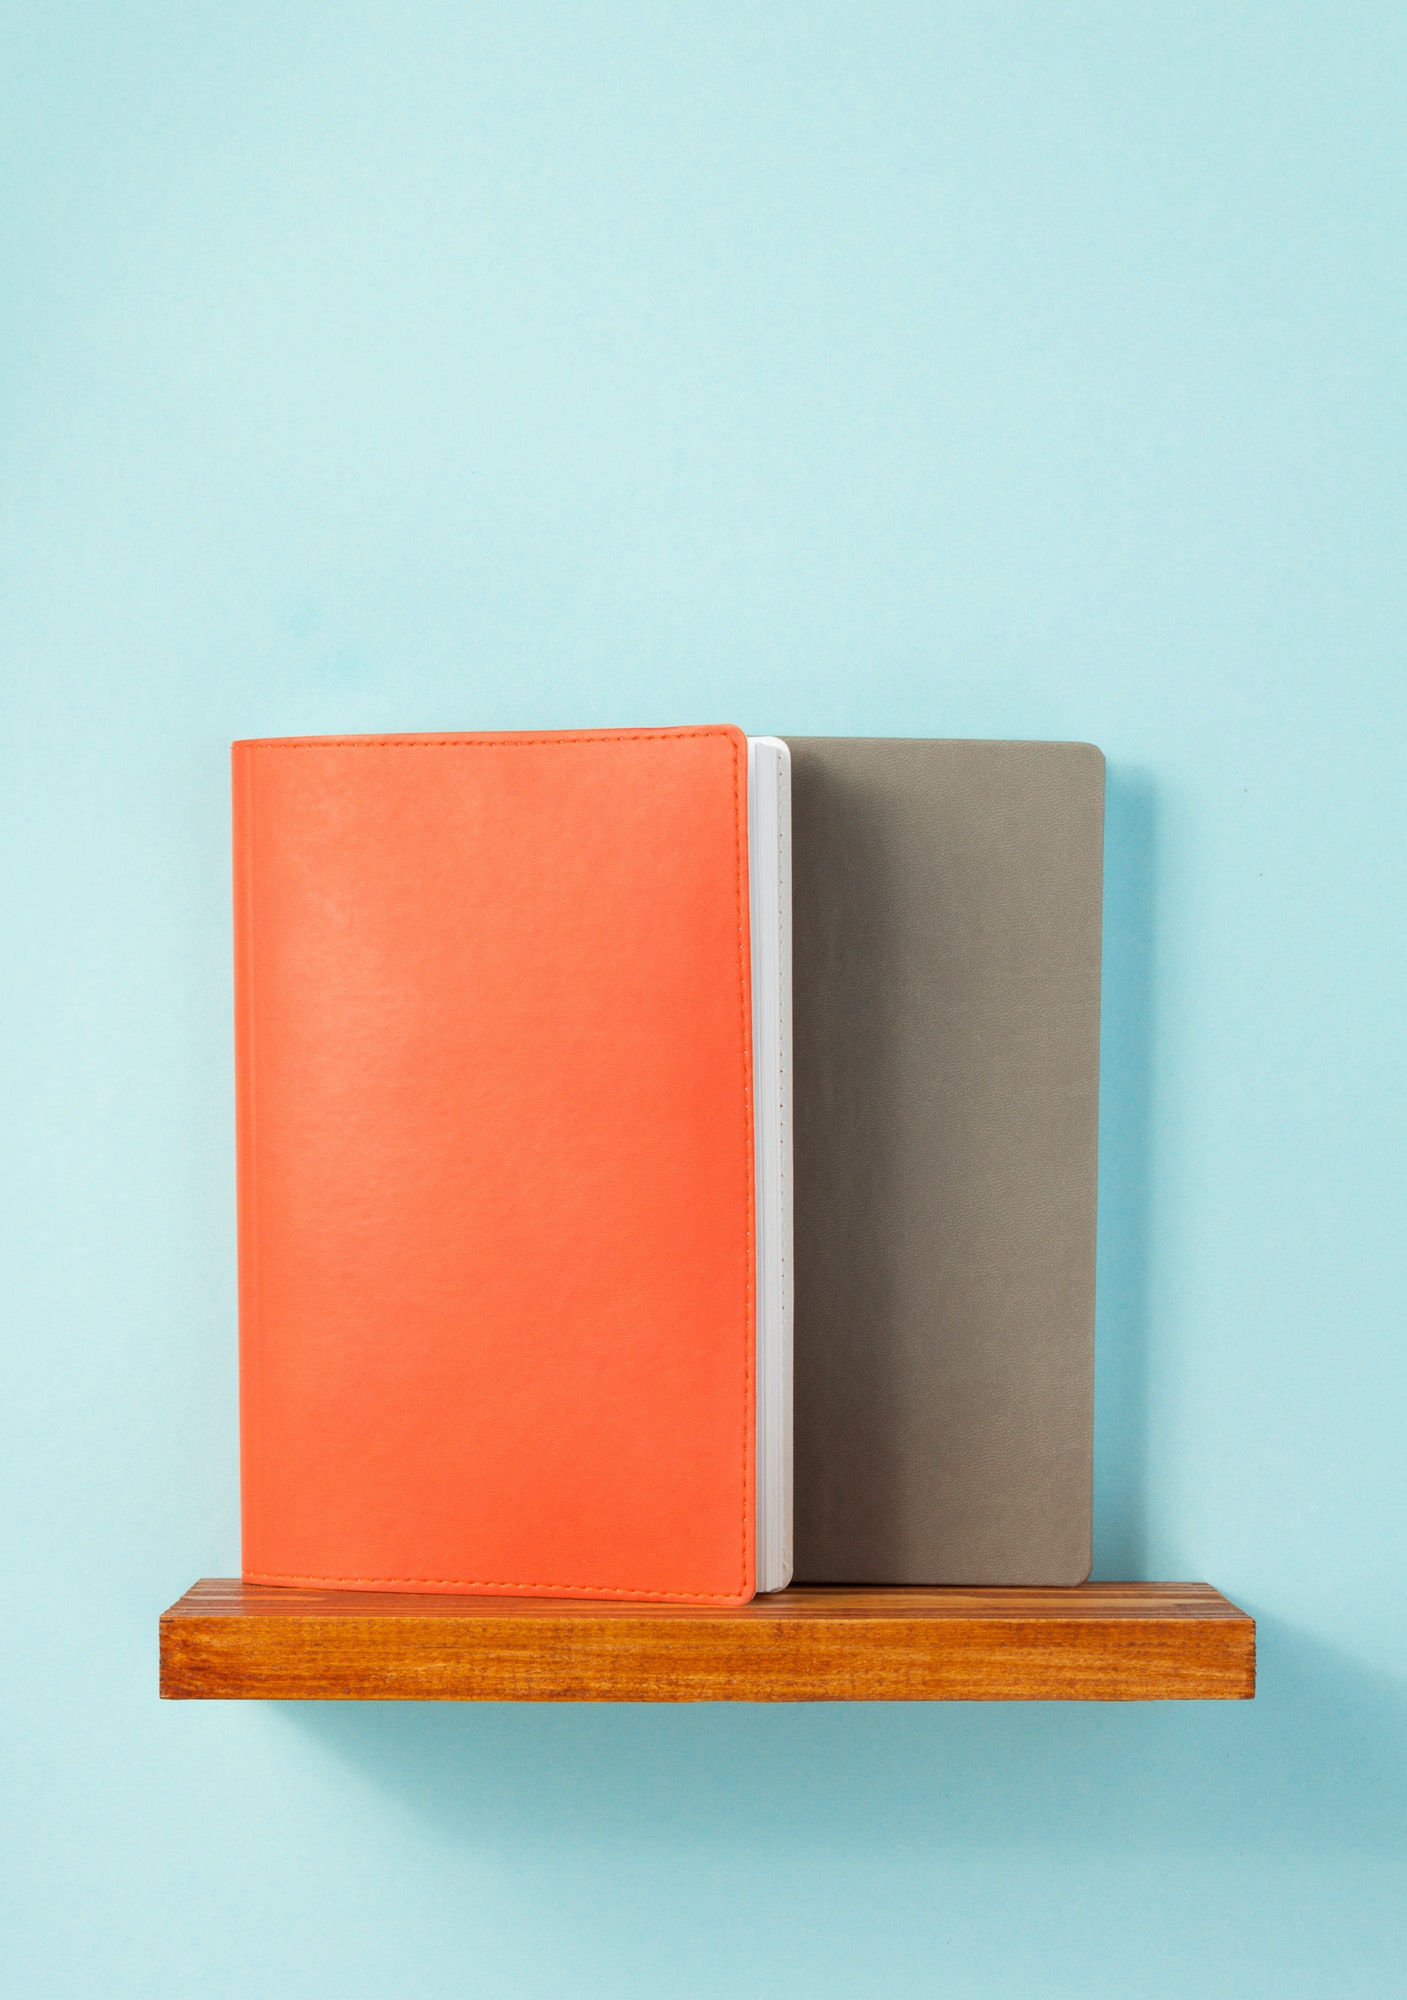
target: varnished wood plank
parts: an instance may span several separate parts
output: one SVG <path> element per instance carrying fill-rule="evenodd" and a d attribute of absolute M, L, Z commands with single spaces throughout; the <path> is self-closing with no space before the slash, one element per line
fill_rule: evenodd
<path fill-rule="evenodd" d="M 165 1698 L 620 1701 L 1004 1700 L 1244 1699 L 1254 1694 L 1254 1621 L 1205 1584 L 1098 1583 L 1066 1589 L 877 1589 L 798 1587 L 730 1610 L 635 1603 L 318 1591 L 209 1579 L 197 1584 L 161 1620 L 161 1692 Z"/>

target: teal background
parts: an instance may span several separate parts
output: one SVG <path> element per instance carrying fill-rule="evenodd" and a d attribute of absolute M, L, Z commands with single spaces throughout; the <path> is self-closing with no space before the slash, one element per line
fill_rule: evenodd
<path fill-rule="evenodd" d="M 1402 949 L 1407 15 L 1400 7 L 364 4 L 17 1 L 0 25 L 5 1086 L 5 1993 L 38 1996 L 961 1996 L 1374 1996 L 1402 1991 L 1407 1902 Z M 1262 1692 L 1253 1706 L 700 1708 L 157 1705 L 156 1614 L 195 1578 L 238 1563 L 226 743 L 238 734 L 727 720 L 757 731 L 1093 738 L 1110 758 L 1097 1574 L 1214 1580 L 1260 1619 Z"/>

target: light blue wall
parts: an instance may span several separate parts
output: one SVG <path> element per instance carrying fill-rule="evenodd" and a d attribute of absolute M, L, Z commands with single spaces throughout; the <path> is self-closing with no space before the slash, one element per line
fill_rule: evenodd
<path fill-rule="evenodd" d="M 6 1249 L 6 1993 L 20 2000 L 404 1996 L 953 1996 L 958 2000 L 1392 1995 L 1403 1990 L 1407 1892 L 1402 948 L 1407 14 L 1398 6 L 598 5 L 15 0 L 2 22 L 3 525 Z M 761 730 L 1093 738 L 1111 765 L 1099 1446 L 1099 1574 L 1212 1579 L 1261 1619 L 1262 1694 L 1253 1706 L 733 1709 L 158 1706 L 154 1620 L 196 1576 L 238 1567 L 226 744 L 236 734 L 718 720 Z"/>

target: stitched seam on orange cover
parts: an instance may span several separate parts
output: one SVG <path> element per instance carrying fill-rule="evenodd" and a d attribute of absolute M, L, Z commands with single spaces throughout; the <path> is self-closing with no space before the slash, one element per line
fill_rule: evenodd
<path fill-rule="evenodd" d="M 742 845 L 743 807 L 739 779 L 739 757 L 736 742 L 729 738 L 733 762 L 735 851 L 735 893 L 738 911 L 740 1024 L 743 1061 L 743 1150 L 746 1169 L 746 1211 L 748 1219 L 744 1265 L 744 1421 L 742 1446 L 743 1490 L 740 1592 L 746 1588 L 748 1542 L 756 1485 L 756 1339 L 753 1343 L 754 1363 L 750 1379 L 747 1364 L 746 1330 L 751 1317 L 755 1328 L 756 1298 L 756 1241 L 753 1219 L 755 1212 L 755 1166 L 754 1155 L 755 1111 L 752 1099 L 751 1011 L 749 1006 L 750 910 L 744 915 L 741 890 L 747 879 L 747 858 Z M 750 1491 L 747 1471 L 750 1450 L 755 1462 Z"/>
<path fill-rule="evenodd" d="M 522 1582 L 499 1579 L 352 1577 L 284 1574 L 243 1570 L 243 1581 L 272 1584 L 354 1584 L 363 1583 L 449 1586 L 466 1589 L 515 1589 L 549 1592 L 564 1595 L 582 1594 L 623 1596 L 631 1599 L 696 1600 L 735 1602 L 737 1593 L 672 1591 L 583 1583 Z"/>
<path fill-rule="evenodd" d="M 727 730 L 709 726 L 648 731 L 570 732 L 491 736 L 478 734 L 290 739 L 239 739 L 238 747 L 248 750 L 386 747 L 409 748 L 463 747 L 470 748 L 567 747 L 585 744 L 691 740 L 722 737 L 731 751 L 734 798 L 735 867 L 734 889 L 739 941 L 739 990 L 744 1108 L 743 1133 L 747 1221 L 744 1264 L 744 1401 L 741 1571 L 737 1593 L 671 1592 L 621 1586 L 553 1584 L 537 1580 L 287 1576 L 251 1571 L 242 1572 L 251 1581 L 301 1583 L 424 1583 L 472 1589 L 477 1587 L 652 1598 L 730 1601 L 746 1590 L 748 1537 L 752 1505 L 748 1476 L 749 1438 L 756 1431 L 755 1402 L 750 1392 L 747 1335 L 753 1309 L 755 1237 L 752 1220 L 755 1197 L 752 1143 L 753 1121 L 750 1028 L 747 985 L 747 934 L 742 900 L 743 856 L 737 744 Z"/>
<path fill-rule="evenodd" d="M 439 736 L 405 736 L 286 739 L 237 739 L 236 747 L 248 749 L 287 750 L 390 747 L 415 748 L 458 747 L 574 747 L 585 744 L 694 739 L 727 734 L 713 727 L 649 731 L 524 733 L 501 736 L 468 734 Z M 732 746 L 736 768 L 737 750 Z"/>
<path fill-rule="evenodd" d="M 246 758 L 239 758 L 236 768 L 239 776 L 238 814 L 241 839 L 236 873 L 238 938 L 235 943 L 238 967 L 237 1028 L 242 1086 L 237 1092 L 236 1115 L 248 1138 L 236 1178 L 240 1248 L 248 1253 L 237 1258 L 239 1341 L 243 1356 L 246 1322 L 251 1328 L 248 1344 L 253 1345 L 252 1326 L 260 1324 L 259 1243 L 253 1169 L 254 1133 L 258 1126 L 255 1087 L 257 1072 L 254 994 L 254 846 L 256 817 L 253 764 Z M 241 1422 L 241 1512 L 249 1503 L 251 1491 L 262 1492 L 262 1465 L 256 1467 L 253 1449 L 246 1446 Z M 241 1368 L 241 1406 L 243 1402 L 243 1372 Z"/>

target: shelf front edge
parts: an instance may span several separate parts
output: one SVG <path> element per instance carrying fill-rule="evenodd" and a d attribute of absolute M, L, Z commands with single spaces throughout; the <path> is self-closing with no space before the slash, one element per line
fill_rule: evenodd
<path fill-rule="evenodd" d="M 971 1700 L 1238 1700 L 1255 1692 L 1254 1620 L 1207 1585 L 1095 1584 L 1057 1590 L 794 1589 L 729 1612 L 580 1601 L 392 1596 L 286 1589 L 208 1578 L 173 1606 L 161 1620 L 161 1694 L 169 1699 L 749 1702 Z"/>

